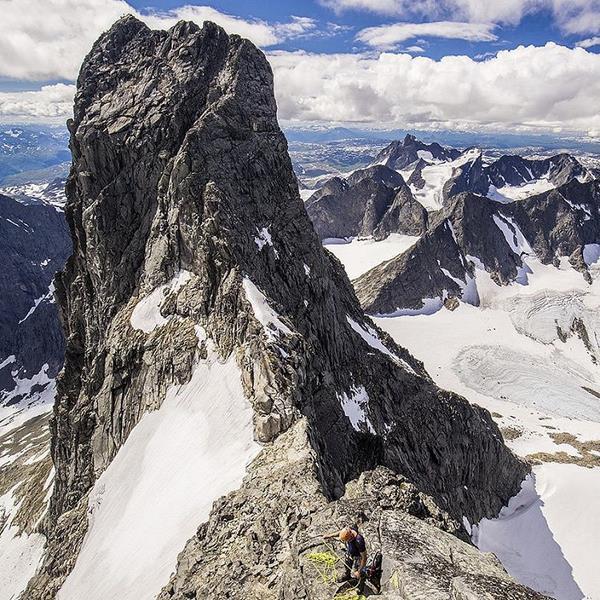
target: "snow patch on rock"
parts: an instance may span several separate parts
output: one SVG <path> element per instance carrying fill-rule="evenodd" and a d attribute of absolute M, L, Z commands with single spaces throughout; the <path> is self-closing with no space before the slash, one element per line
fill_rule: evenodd
<path fill-rule="evenodd" d="M 243 286 L 247 299 L 251 306 L 257 320 L 261 323 L 268 338 L 272 340 L 280 334 L 292 335 L 292 331 L 281 319 L 277 312 L 270 306 L 266 297 L 248 277 L 243 277 Z"/>
<path fill-rule="evenodd" d="M 163 301 L 168 294 L 176 292 L 191 278 L 192 273 L 188 271 L 182 270 L 167 283 L 157 287 L 149 294 L 138 302 L 132 312 L 130 319 L 131 326 L 135 329 L 141 330 L 145 333 L 150 333 L 155 329 L 167 323 L 169 319 L 162 316 L 160 309 Z"/>
<path fill-rule="evenodd" d="M 375 434 L 375 431 L 370 420 L 366 413 L 369 403 L 369 397 L 365 388 L 362 386 L 356 388 L 352 388 L 350 394 L 342 393 L 340 399 L 343 411 L 350 421 L 355 430 L 361 432 L 366 428 L 368 432 Z"/>

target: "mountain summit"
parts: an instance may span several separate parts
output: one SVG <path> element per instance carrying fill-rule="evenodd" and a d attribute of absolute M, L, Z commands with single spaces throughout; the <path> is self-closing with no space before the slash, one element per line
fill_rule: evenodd
<path fill-rule="evenodd" d="M 496 515 L 518 489 L 529 468 L 508 451 L 487 411 L 435 386 L 421 364 L 365 317 L 340 263 L 322 247 L 300 199 L 285 140 L 277 122 L 271 70 L 264 55 L 249 42 L 214 25 L 180 22 L 168 31 L 152 31 L 132 17 L 124 17 L 96 42 L 81 68 L 70 131 L 73 157 L 65 207 L 75 251 L 55 283 L 67 339 L 65 367 L 60 377 L 52 427 L 52 454 L 57 474 L 45 528 L 48 538 L 45 561 L 25 592 L 26 598 L 95 599 L 184 598 L 328 598 L 333 592 L 309 572 L 307 553 L 323 530 L 360 509 L 373 542 L 380 544 L 404 586 L 449 598 L 511 589 L 518 598 L 540 597 L 513 582 L 495 559 L 480 554 L 469 544 L 464 524 Z M 424 557 L 419 567 L 404 550 L 408 544 Z"/>

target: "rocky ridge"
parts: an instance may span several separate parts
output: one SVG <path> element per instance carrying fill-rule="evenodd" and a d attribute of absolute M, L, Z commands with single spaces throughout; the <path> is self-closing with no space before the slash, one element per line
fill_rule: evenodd
<path fill-rule="evenodd" d="M 427 211 L 416 201 L 401 175 L 396 171 L 382 165 L 378 165 L 356 171 L 346 178 L 336 177 L 328 181 L 310 197 L 305 206 L 316 232 L 321 239 L 332 238 L 363 237 L 372 236 L 376 239 L 383 239 L 391 233 L 397 233 L 409 235 L 420 235 L 425 231 L 427 223 Z"/>
<path fill-rule="evenodd" d="M 433 499 L 422 493 L 404 477 L 382 467 L 362 473 L 359 478 L 348 483 L 343 497 L 332 503 L 324 496 L 315 469 L 315 457 L 307 443 L 306 421 L 300 420 L 282 435 L 254 461 L 241 488 L 216 503 L 209 520 L 201 526 L 179 556 L 178 567 L 157 600 L 183 600 L 189 598 L 249 598 L 265 600 L 331 600 L 339 586 L 329 579 L 336 574 L 314 563 L 311 556 L 318 551 L 341 555 L 342 551 L 336 542 L 324 543 L 323 532 L 355 522 L 366 537 L 369 552 L 381 550 L 384 557 L 381 595 L 376 596 L 384 600 L 420 600 L 427 598 L 454 600 L 541 600 L 546 597 L 513 582 L 494 555 L 481 553 L 469 543 L 461 525 L 437 506 Z M 366 588 L 369 595 L 374 593 L 373 588 Z"/>
<path fill-rule="evenodd" d="M 600 183 L 596 179 L 585 184 L 574 179 L 557 188 L 521 201 L 502 204 L 481 196 L 467 193 L 456 195 L 448 206 L 430 216 L 430 225 L 427 232 L 411 249 L 364 274 L 356 282 L 357 295 L 368 313 L 389 314 L 401 309 L 422 309 L 424 299 L 462 299 L 472 304 L 479 304 L 474 281 L 475 267 L 483 268 L 498 285 L 506 285 L 514 281 L 526 282 L 527 268 L 524 259 L 528 256 L 536 257 L 544 264 L 558 264 L 563 256 L 591 283 L 585 249 L 595 245 L 600 237 Z"/>
<path fill-rule="evenodd" d="M 435 161 L 451 161 L 456 159 L 460 155 L 461 151 L 454 148 L 445 148 L 436 142 L 429 144 L 424 143 L 411 134 L 407 134 L 402 141 L 396 141 L 392 142 L 379 153 L 373 161 L 373 165 L 384 165 L 395 170 L 401 170 L 405 169 L 421 160 L 426 162 Z"/>
<path fill-rule="evenodd" d="M 278 447 L 304 427 L 296 453 L 305 457 L 301 470 L 307 477 L 295 506 L 311 505 L 298 521 L 304 529 L 307 513 L 347 494 L 346 483 L 381 465 L 431 498 L 430 518 L 454 523 L 450 530 L 464 537 L 462 516 L 473 522 L 496 513 L 517 490 L 528 469 L 506 449 L 489 413 L 434 385 L 421 364 L 364 316 L 340 263 L 322 248 L 302 203 L 276 115 L 271 72 L 265 56 L 250 43 L 207 22 L 203 28 L 182 21 L 168 31 L 152 31 L 132 17 L 124 17 L 96 42 L 81 69 L 70 130 L 73 164 L 67 185 L 66 215 L 75 251 L 55 283 L 67 340 L 65 366 L 61 374 L 51 428 L 56 479 L 44 530 L 49 538 L 44 563 L 23 594 L 27 599 L 54 598 L 75 563 L 86 529 L 87 495 L 147 411 L 159 410 L 169 387 L 189 382 L 193 368 L 211 353 L 223 360 L 234 355 L 245 394 L 253 408 L 255 438 L 267 446 L 255 461 L 256 469 L 273 459 Z M 268 526 L 285 546 L 291 543 L 282 513 L 290 484 L 298 488 L 297 471 L 291 479 L 284 460 L 283 473 L 249 474 L 240 490 L 215 504 L 207 527 L 217 527 L 222 545 L 237 549 L 234 531 L 249 508 L 278 518 Z M 194 539 L 180 557 L 176 578 L 188 586 L 181 597 L 198 597 L 194 574 L 199 562 Z M 257 593 L 264 584 L 261 573 L 272 562 L 272 550 L 258 555 L 244 584 Z M 477 571 L 513 585 L 494 561 L 478 563 L 478 553 L 466 544 L 474 563 L 455 573 Z M 240 581 L 226 561 L 205 572 L 202 581 L 213 586 Z M 292 546 L 289 578 L 300 578 L 301 548 Z M 133 326 L 139 306 L 150 307 L 145 325 Z M 452 586 L 463 585 L 440 574 L 439 583 L 448 598 Z M 424 527 L 396 518 L 395 530 Z M 276 576 L 278 593 L 284 594 L 290 580 Z M 258 493 L 262 485 L 270 488 L 271 496 Z M 233 513 L 226 503 L 239 498 Z M 249 494 L 257 502 L 240 504 Z M 165 593 L 178 594 L 174 583 Z"/>

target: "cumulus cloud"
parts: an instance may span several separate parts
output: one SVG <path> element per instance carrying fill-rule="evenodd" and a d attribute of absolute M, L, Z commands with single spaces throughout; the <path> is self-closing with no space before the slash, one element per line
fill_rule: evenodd
<path fill-rule="evenodd" d="M 577 47 L 588 48 L 594 47 L 600 45 L 600 36 L 594 36 L 596 37 L 589 38 L 582 40 L 578 41 L 576 44 Z"/>
<path fill-rule="evenodd" d="M 350 10 L 362 10 L 407 19 L 417 17 L 433 20 L 441 20 L 468 21 L 474 23 L 518 24 L 526 15 L 541 11 L 549 11 L 561 29 L 567 33 L 592 33 L 600 31 L 600 0 L 320 0 L 322 4 L 339 13 Z"/>
<path fill-rule="evenodd" d="M 323 121 L 354 122 L 442 129 L 455 128 L 479 130 L 554 130 L 586 132 L 600 128 L 597 100 L 600 95 L 600 56 L 580 48 L 573 49 L 550 43 L 542 47 L 522 47 L 498 52 L 496 56 L 482 62 L 463 56 L 446 56 L 439 60 L 402 53 L 382 53 L 378 56 L 342 54 L 332 55 L 280 52 L 271 53 L 270 59 L 274 69 L 280 119 L 302 122 Z"/>
<path fill-rule="evenodd" d="M 21 92 L 0 92 L 0 118 L 4 121 L 22 122 L 27 121 L 50 120 L 64 120 L 72 114 L 73 99 L 75 92 L 75 85 L 58 84 L 42 86 L 41 90 Z"/>
<path fill-rule="evenodd" d="M 390 49 L 399 43 L 411 39 L 422 37 L 435 37 L 473 41 L 494 41 L 498 39 L 493 32 L 495 25 L 491 24 L 470 23 L 447 21 L 439 22 L 413 23 L 398 23 L 371 27 L 361 30 L 356 37 L 360 41 L 372 47 L 383 49 Z"/>
<path fill-rule="evenodd" d="M 201 24 L 206 20 L 211 20 L 221 25 L 230 33 L 237 33 L 250 39 L 261 47 L 269 47 L 285 40 L 315 33 L 318 24 L 312 19 L 304 17 L 293 17 L 286 23 L 268 23 L 258 19 L 248 20 L 226 14 L 207 6 L 183 6 L 169 11 L 140 13 L 123 0 L 45 0 L 3 0 L 0 27 L 0 76 L 24 80 L 74 80 L 82 60 L 97 37 L 122 15 L 130 13 L 145 21 L 151 28 L 168 28 L 181 19 L 191 20 Z"/>

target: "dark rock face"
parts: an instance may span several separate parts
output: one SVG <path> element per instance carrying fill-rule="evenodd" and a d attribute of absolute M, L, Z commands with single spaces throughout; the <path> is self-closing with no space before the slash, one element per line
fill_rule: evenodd
<path fill-rule="evenodd" d="M 473 260 L 477 261 L 491 276 L 498 285 L 508 284 L 523 276 L 522 249 L 518 248 L 518 235 L 522 234 L 530 247 L 526 253 L 533 253 L 544 264 L 556 263 L 562 257 L 569 257 L 571 264 L 583 273 L 586 280 L 590 278 L 583 256 L 584 247 L 600 240 L 600 181 L 581 183 L 575 178 L 563 186 L 518 202 L 503 204 L 472 194 L 460 194 L 452 198 L 449 205 L 434 215 L 430 215 L 430 226 L 425 235 L 408 251 L 362 275 L 356 282 L 357 294 L 366 312 L 388 314 L 402 308 L 421 309 L 425 298 L 461 298 L 465 291 L 466 283 L 473 274 Z M 468 301 L 473 302 L 477 297 L 471 297 Z M 461 286 L 455 279 L 465 283 Z"/>
<path fill-rule="evenodd" d="M 457 194 L 468 191 L 479 194 L 485 195 L 489 189 L 489 185 L 486 174 L 486 169 L 483 163 L 481 152 L 479 153 L 474 160 L 469 161 L 459 167 L 450 180 L 444 185 L 443 195 L 446 200 Z"/>
<path fill-rule="evenodd" d="M 392 233 L 401 233 L 416 236 L 420 235 L 426 230 L 428 222 L 428 213 L 420 203 L 415 200 L 407 185 L 402 185 L 396 192 L 393 200 L 377 223 L 373 228 L 373 237 L 378 240 L 382 240 Z"/>
<path fill-rule="evenodd" d="M 456 159 L 460 155 L 461 151 L 453 148 L 444 148 L 437 143 L 427 144 L 423 143 L 412 135 L 407 134 L 402 142 L 398 141 L 394 141 L 381 151 L 376 157 L 373 164 L 377 164 L 384 165 L 392 169 L 401 170 L 418 161 L 427 155 L 419 155 L 419 151 L 426 153 L 430 153 L 433 159 L 443 161 L 448 161 Z"/>
<path fill-rule="evenodd" d="M 4 260 L 0 276 L 0 363 L 10 356 L 15 356 L 0 371 L 0 400 L 15 388 L 15 379 L 28 379 L 41 371 L 43 366 L 47 363 L 46 376 L 54 378 L 63 364 L 64 340 L 50 285 L 55 272 L 63 266 L 71 251 L 71 243 L 63 214 L 54 208 L 30 199 L 27 204 L 0 194 L 0 254 Z M 18 402 L 20 397 L 11 397 L 10 403 Z"/>
<path fill-rule="evenodd" d="M 355 185 L 365 178 L 385 185 L 391 188 L 396 188 L 402 186 L 404 183 L 402 176 L 396 171 L 382 165 L 377 165 L 354 171 L 351 175 L 347 177 L 347 182 L 351 185 Z"/>
<path fill-rule="evenodd" d="M 322 552 L 344 554 L 339 542 L 323 543 L 322 534 L 356 523 L 365 538 L 369 554 L 380 549 L 384 555 L 381 600 L 420 600 L 427 598 L 446 600 L 494 599 L 541 600 L 544 596 L 515 583 L 492 554 L 483 554 L 461 539 L 464 535 L 460 524 L 436 505 L 432 498 L 422 493 L 404 477 L 382 467 L 364 473 L 356 480 L 348 483 L 344 497 L 329 503 L 321 492 L 314 469 L 314 459 L 307 450 L 304 423 L 300 421 L 284 434 L 254 462 L 242 487 L 216 504 L 208 522 L 202 525 L 180 554 L 178 568 L 157 600 L 184 600 L 188 598 L 251 598 L 293 600 L 300 598 L 328 600 L 334 597 L 339 586 L 331 581 L 323 581 L 323 574 L 336 576 L 311 560 L 311 554 Z M 337 575 L 342 575 L 338 562 Z"/>
<path fill-rule="evenodd" d="M 600 238 L 600 181 L 594 180 L 587 183 L 582 183 L 572 178 L 568 183 L 550 191 L 529 198 L 519 203 L 510 205 L 511 213 L 537 256 L 547 265 L 562 256 L 573 257 L 572 263 L 579 263 L 577 257 L 582 255 L 583 247 L 587 244 L 597 243 Z M 585 272 L 587 268 L 584 262 L 578 269 Z"/>
<path fill-rule="evenodd" d="M 330 180 L 307 201 L 306 208 L 315 230 L 321 239 L 351 237 L 359 236 L 364 237 L 373 236 L 377 239 L 383 239 L 391 233 L 398 233 L 410 235 L 419 235 L 425 230 L 427 222 L 427 212 L 413 197 L 408 187 L 399 173 L 382 165 L 378 165 L 365 169 L 356 171 L 346 179 L 337 177 Z"/>
<path fill-rule="evenodd" d="M 519 156 L 511 155 L 503 156 L 486 168 L 489 183 L 499 188 L 505 185 L 521 185 L 529 181 L 543 177 L 547 177 L 552 184 L 558 187 L 576 178 L 592 178 L 586 169 L 571 155 L 564 153 L 545 159 L 527 159 Z"/>
<path fill-rule="evenodd" d="M 465 514 L 471 521 L 496 514 L 517 489 L 528 468 L 508 451 L 488 412 L 436 387 L 419 362 L 365 318 L 340 263 L 322 248 L 300 198 L 284 138 L 277 123 L 271 71 L 264 55 L 249 42 L 208 23 L 201 29 L 183 21 L 167 32 L 152 31 L 135 19 L 126 16 L 98 40 L 82 66 L 70 129 L 73 164 L 67 187 L 66 213 L 75 250 L 56 283 L 67 339 L 65 367 L 60 377 L 52 427 L 52 454 L 57 474 L 46 528 L 50 539 L 45 564 L 26 592 L 28 599 L 51 598 L 70 570 L 84 530 L 86 495 L 145 412 L 159 408 L 170 385 L 188 382 L 194 364 L 206 358 L 207 342 L 197 339 L 200 326 L 222 359 L 234 355 L 240 369 L 243 389 L 254 410 L 254 434 L 260 442 L 275 442 L 299 422 L 306 422 L 306 439 L 302 445 L 312 477 L 306 495 L 318 489 L 323 502 L 342 495 L 345 483 L 380 464 L 402 474 L 457 522 Z M 171 290 L 159 306 L 163 323 L 146 331 L 131 326 L 131 314 L 139 301 L 183 271 L 189 275 L 184 284 Z M 248 289 L 249 281 L 276 315 L 279 326 L 263 324 Z M 360 401 L 364 415 L 354 426 L 344 412 L 345 402 Z M 374 186 L 373 214 L 379 214 L 379 183 L 367 177 L 353 186 Z M 250 479 L 246 484 L 259 509 L 268 512 L 269 506 Z M 220 500 L 214 508 L 215 520 L 226 505 Z M 256 460 L 269 460 L 266 450 Z M 396 191 L 382 184 L 394 199 Z"/>

